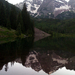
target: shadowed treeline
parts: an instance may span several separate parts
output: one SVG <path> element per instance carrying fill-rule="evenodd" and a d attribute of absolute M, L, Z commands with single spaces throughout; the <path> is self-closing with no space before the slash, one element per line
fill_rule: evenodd
<path fill-rule="evenodd" d="M 75 38 L 67 37 L 49 37 L 45 38 L 34 43 L 34 48 L 42 48 L 52 50 L 61 50 L 59 51 L 63 50 L 70 51 L 74 51 L 75 49 Z"/>
<path fill-rule="evenodd" d="M 16 60 L 14 59 L 21 58 L 22 64 L 25 62 L 26 55 L 29 53 L 29 49 L 33 46 L 33 38 L 19 39 L 18 37 L 17 40 L 15 42 L 11 42 L 3 44 L 0 44 L 0 71 L 2 69 L 4 65 L 9 63 L 10 62 L 12 63 Z"/>

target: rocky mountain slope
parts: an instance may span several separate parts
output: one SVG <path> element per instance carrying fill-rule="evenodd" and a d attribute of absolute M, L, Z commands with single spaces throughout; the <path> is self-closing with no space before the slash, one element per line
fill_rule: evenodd
<path fill-rule="evenodd" d="M 69 9 L 72 10 L 75 12 L 75 0 L 71 0 L 68 2 L 68 6 L 72 7 Z"/>
<path fill-rule="evenodd" d="M 24 1 L 18 4 L 15 5 L 21 9 L 23 8 L 23 4 L 26 3 L 28 11 L 30 11 L 32 13 L 37 13 L 38 8 L 39 8 L 42 3 L 42 0 L 24 0 Z"/>
<path fill-rule="evenodd" d="M 49 18 L 53 18 L 57 16 L 57 15 L 62 13 L 63 12 L 68 11 L 72 10 L 70 11 L 75 11 L 75 0 L 71 0 L 68 2 L 65 0 L 24 0 L 24 1 L 18 4 L 15 5 L 21 9 L 23 8 L 23 4 L 26 3 L 28 11 L 32 14 L 30 15 L 36 16 L 34 17 L 41 16 L 45 18 L 48 17 Z"/>
<path fill-rule="evenodd" d="M 38 10 L 39 14 L 42 15 L 42 14 L 45 15 L 50 15 L 52 12 L 55 16 L 63 11 L 64 11 L 65 7 L 62 11 L 62 8 L 65 6 L 67 6 L 67 2 L 64 0 L 43 0 L 43 2 Z M 61 11 L 60 12 L 60 10 L 61 10 Z M 57 13 L 57 11 L 58 11 L 58 12 Z"/>
<path fill-rule="evenodd" d="M 28 68 L 30 68 L 30 67 L 36 71 L 38 72 L 42 70 L 46 73 L 49 74 L 51 74 L 58 70 L 60 68 L 66 67 L 66 68 L 70 70 L 74 70 L 75 68 L 74 64 L 75 60 L 74 61 L 75 57 L 75 56 L 70 57 L 70 58 L 65 57 L 64 58 L 65 54 L 61 54 L 61 56 L 57 54 L 59 52 L 50 51 L 46 52 L 42 51 L 44 52 L 40 52 L 32 51 L 32 53 L 31 51 L 27 57 L 26 56 L 25 63 L 23 63 L 23 67 L 24 66 Z M 14 60 L 17 61 L 15 62 L 22 63 L 21 59 Z M 41 51 L 41 50 L 40 49 L 40 51 Z M 70 56 L 70 53 L 69 54 Z M 74 65 L 71 65 L 72 64 Z"/>

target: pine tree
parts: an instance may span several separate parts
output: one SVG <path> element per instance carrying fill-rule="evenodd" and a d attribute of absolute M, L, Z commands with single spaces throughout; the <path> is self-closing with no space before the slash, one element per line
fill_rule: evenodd
<path fill-rule="evenodd" d="M 2 2 L 0 0 L 0 26 L 2 26 L 6 27 L 6 17 L 5 8 Z"/>
<path fill-rule="evenodd" d="M 17 36 L 21 35 L 21 26 L 20 22 L 18 26 L 17 27 L 17 31 L 16 29 L 17 33 L 16 31 Z"/>
<path fill-rule="evenodd" d="M 22 10 L 22 14 L 23 26 L 24 28 L 23 33 L 26 33 L 27 29 L 27 9 L 25 3 Z"/>
<path fill-rule="evenodd" d="M 10 17 L 10 21 L 11 27 L 12 29 L 16 29 L 17 27 L 17 19 L 16 10 L 14 6 L 11 7 Z"/>
<path fill-rule="evenodd" d="M 33 25 L 32 25 L 29 13 L 27 11 L 26 4 L 24 4 L 22 11 L 22 18 L 23 22 L 24 32 L 26 34 L 32 34 L 29 32 L 32 32 Z"/>
<path fill-rule="evenodd" d="M 17 21 L 17 25 L 19 25 L 20 22 L 21 25 L 21 30 L 23 33 L 24 29 L 23 25 L 22 14 L 20 12 L 18 15 Z"/>
<path fill-rule="evenodd" d="M 6 27 L 10 30 L 11 28 L 10 20 L 8 18 L 7 21 Z"/>
<path fill-rule="evenodd" d="M 10 8 L 11 8 L 9 3 L 6 1 L 5 5 L 6 7 L 5 11 L 6 9 L 6 18 L 9 18 L 10 16 Z"/>

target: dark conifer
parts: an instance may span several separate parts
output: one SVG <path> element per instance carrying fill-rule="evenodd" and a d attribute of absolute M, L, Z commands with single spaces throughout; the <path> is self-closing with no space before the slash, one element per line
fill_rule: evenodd
<path fill-rule="evenodd" d="M 22 15 L 23 25 L 24 29 L 23 32 L 24 34 L 27 30 L 27 9 L 25 3 L 22 10 Z"/>
<path fill-rule="evenodd" d="M 10 21 L 11 27 L 12 29 L 16 29 L 17 27 L 17 19 L 16 10 L 14 6 L 11 7 L 10 17 Z"/>
<path fill-rule="evenodd" d="M 8 17 L 6 27 L 9 29 L 11 29 L 11 26 L 9 18 Z"/>
<path fill-rule="evenodd" d="M 0 26 L 2 26 L 6 27 L 6 17 L 5 8 L 2 2 L 0 0 Z"/>
<path fill-rule="evenodd" d="M 19 13 L 18 16 L 17 20 L 17 24 L 18 26 L 20 22 L 21 25 L 21 29 L 23 33 L 24 31 L 23 22 L 21 13 Z"/>
<path fill-rule="evenodd" d="M 16 32 L 17 36 L 21 35 L 21 24 L 19 22 L 19 26 L 18 24 Z"/>
<path fill-rule="evenodd" d="M 27 11 L 26 4 L 24 4 L 22 11 L 22 17 L 24 30 L 24 33 L 28 34 L 32 34 L 29 32 L 32 32 L 33 25 L 32 25 L 29 13 Z"/>

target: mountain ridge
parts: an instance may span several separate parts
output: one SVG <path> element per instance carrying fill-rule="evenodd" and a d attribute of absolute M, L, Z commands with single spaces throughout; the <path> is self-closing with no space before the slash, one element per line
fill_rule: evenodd
<path fill-rule="evenodd" d="M 23 8 L 23 4 L 26 3 L 28 11 L 31 13 L 29 14 L 35 17 L 42 16 L 45 18 L 47 17 L 50 18 L 51 18 L 55 17 L 63 12 L 68 11 L 75 11 L 74 2 L 74 0 L 71 1 L 71 0 L 68 2 L 65 0 L 24 0 L 23 2 L 19 2 L 21 3 L 14 5 L 21 9 Z M 52 13 L 54 16 L 52 17 Z M 73 4 L 72 5 L 72 3 L 73 3 Z"/>

